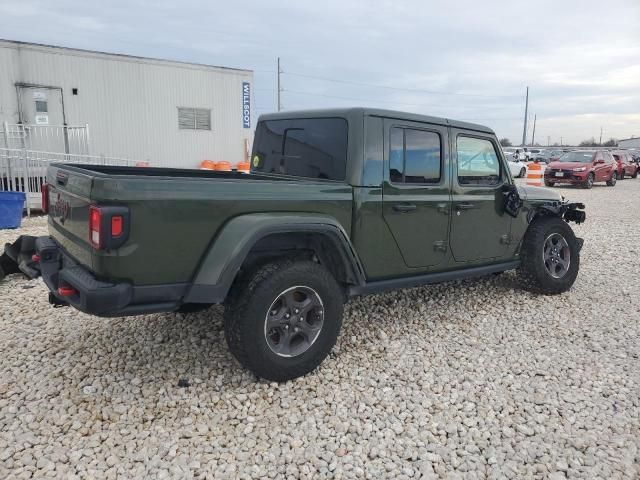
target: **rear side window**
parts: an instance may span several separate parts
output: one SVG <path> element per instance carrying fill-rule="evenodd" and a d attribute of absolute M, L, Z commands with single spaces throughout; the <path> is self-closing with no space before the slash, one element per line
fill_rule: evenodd
<path fill-rule="evenodd" d="M 394 127 L 390 130 L 389 170 L 390 182 L 397 183 L 434 184 L 439 183 L 441 176 L 441 141 L 439 133 L 414 129 Z"/>
<path fill-rule="evenodd" d="M 463 136 L 458 136 L 457 141 L 457 159 L 458 179 L 459 185 L 497 185 L 500 181 L 500 163 L 494 145 L 490 140 Z"/>
<path fill-rule="evenodd" d="M 319 119 L 293 119 L 260 121 L 257 128 L 252 163 L 252 171 L 268 173 L 273 173 L 318 179 L 336 180 L 340 181 L 345 179 L 347 153 L 348 129 L 346 120 L 338 118 L 323 118 Z"/>

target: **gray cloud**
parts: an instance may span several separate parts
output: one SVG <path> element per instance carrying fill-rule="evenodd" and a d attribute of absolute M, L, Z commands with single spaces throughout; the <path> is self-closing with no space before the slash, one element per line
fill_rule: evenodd
<path fill-rule="evenodd" d="M 23 0 L 0 5 L 3 27 L 0 37 L 83 48 L 255 69 L 257 113 L 275 109 L 275 58 L 281 56 L 283 68 L 283 105 L 288 109 L 359 105 L 390 108 L 476 121 L 493 127 L 499 135 L 517 141 L 521 138 L 525 86 L 530 85 L 530 113 L 538 116 L 536 138 L 575 142 L 599 134 L 602 125 L 606 137 L 640 136 L 640 4 L 637 0 L 504 2 L 386 1 L 265 2 L 127 1 L 92 2 Z M 407 89 L 397 90 L 296 76 L 291 73 Z"/>

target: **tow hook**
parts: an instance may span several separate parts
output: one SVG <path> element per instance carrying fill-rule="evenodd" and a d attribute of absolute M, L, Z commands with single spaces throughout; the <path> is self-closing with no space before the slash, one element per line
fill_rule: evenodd
<path fill-rule="evenodd" d="M 69 304 L 68 303 L 61 300 L 57 297 L 51 292 L 49 292 L 49 296 L 48 297 L 49 303 L 53 305 L 55 309 L 56 308 L 59 308 L 69 306 Z"/>

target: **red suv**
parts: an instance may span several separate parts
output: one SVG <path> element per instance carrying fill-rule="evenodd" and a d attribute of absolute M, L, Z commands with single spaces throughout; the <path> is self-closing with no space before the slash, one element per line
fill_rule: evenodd
<path fill-rule="evenodd" d="M 592 187 L 594 182 L 606 182 L 608 186 L 614 186 L 618 178 L 618 172 L 616 163 L 610 153 L 605 150 L 579 150 L 568 152 L 561 156 L 559 160 L 550 163 L 544 173 L 544 181 L 546 186 L 551 187 L 557 183 L 564 183 L 580 185 L 588 189 Z"/>
<path fill-rule="evenodd" d="M 638 175 L 638 171 L 639 167 L 633 160 L 630 154 L 626 152 L 622 151 L 613 151 L 612 154 L 617 164 L 617 168 L 618 178 L 622 180 L 626 175 L 632 178 L 636 178 Z"/>

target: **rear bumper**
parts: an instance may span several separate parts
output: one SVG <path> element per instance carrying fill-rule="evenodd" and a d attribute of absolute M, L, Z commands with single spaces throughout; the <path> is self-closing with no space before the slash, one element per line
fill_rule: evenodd
<path fill-rule="evenodd" d="M 109 317 L 173 311 L 177 309 L 186 290 L 186 284 L 168 285 L 134 286 L 127 282 L 114 283 L 98 279 L 94 273 L 78 263 L 51 237 L 45 236 L 36 238 L 35 243 L 35 252 L 40 258 L 38 265 L 44 282 L 50 291 L 50 303 L 57 305 L 69 305 L 88 314 L 105 317 Z M 70 287 L 75 291 L 70 295 L 61 295 L 58 290 L 61 286 Z"/>

